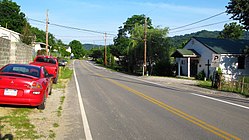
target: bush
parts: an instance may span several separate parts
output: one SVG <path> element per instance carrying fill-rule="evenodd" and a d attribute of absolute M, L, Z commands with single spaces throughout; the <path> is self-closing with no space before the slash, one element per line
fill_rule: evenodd
<path fill-rule="evenodd" d="M 206 75 L 204 71 L 203 69 L 202 71 L 197 74 L 195 78 L 198 80 L 205 80 L 203 79 L 207 76 Z"/>
<path fill-rule="evenodd" d="M 96 60 L 96 63 L 99 64 L 103 64 L 103 60 L 104 59 L 100 58 Z"/>

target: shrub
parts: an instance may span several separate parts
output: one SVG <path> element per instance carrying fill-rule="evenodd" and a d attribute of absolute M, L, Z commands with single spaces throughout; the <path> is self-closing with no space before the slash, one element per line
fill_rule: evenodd
<path fill-rule="evenodd" d="M 207 76 L 206 75 L 204 71 L 203 69 L 202 71 L 197 74 L 195 78 L 198 80 L 205 80 L 203 79 Z"/>

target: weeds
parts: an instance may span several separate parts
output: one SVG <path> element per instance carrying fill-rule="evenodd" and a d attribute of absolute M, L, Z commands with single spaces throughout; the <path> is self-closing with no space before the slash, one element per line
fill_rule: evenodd
<path fill-rule="evenodd" d="M 0 118 L 1 122 L 2 122 L 1 126 L 1 130 L 3 130 L 5 131 L 1 133 L 7 133 L 11 131 L 11 130 L 15 130 L 15 139 L 37 139 L 41 137 L 41 136 L 36 133 L 38 132 L 34 130 L 35 126 L 34 125 L 30 123 L 30 121 L 28 117 L 28 113 L 32 110 L 31 109 L 25 108 L 19 108 L 15 110 L 8 115 Z M 4 123 L 5 124 L 9 124 L 8 127 L 5 127 Z M 5 129 L 2 129 L 3 128 Z"/>

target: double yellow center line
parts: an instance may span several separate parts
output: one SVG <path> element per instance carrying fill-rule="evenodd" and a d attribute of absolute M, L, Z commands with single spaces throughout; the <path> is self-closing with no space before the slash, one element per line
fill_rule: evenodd
<path fill-rule="evenodd" d="M 94 72 L 88 68 L 84 65 L 82 66 L 87 69 L 89 71 L 100 77 L 130 92 L 135 94 L 140 97 L 152 103 L 157 105 L 162 108 L 184 119 L 206 130 L 226 140 L 234 139 L 235 140 L 239 140 L 241 139 L 220 129 L 204 122 L 204 121 L 198 119 L 192 116 L 177 109 L 153 98 L 142 93 L 129 87 L 125 85 L 108 78 L 107 78 L 100 74 Z"/>

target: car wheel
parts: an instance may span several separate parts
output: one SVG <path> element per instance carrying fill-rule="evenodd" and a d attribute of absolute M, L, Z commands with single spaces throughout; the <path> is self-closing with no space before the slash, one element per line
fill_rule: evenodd
<path fill-rule="evenodd" d="M 53 94 L 52 93 L 52 85 L 49 92 L 49 95 Z"/>
<path fill-rule="evenodd" d="M 43 102 L 37 107 L 39 110 L 44 110 L 46 105 L 46 98 L 44 94 Z"/>
<path fill-rule="evenodd" d="M 53 81 L 54 84 L 57 84 L 58 80 L 58 75 Z"/>

